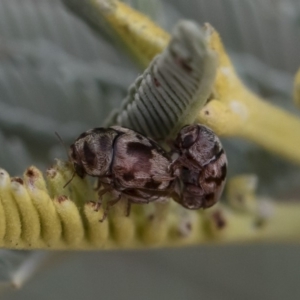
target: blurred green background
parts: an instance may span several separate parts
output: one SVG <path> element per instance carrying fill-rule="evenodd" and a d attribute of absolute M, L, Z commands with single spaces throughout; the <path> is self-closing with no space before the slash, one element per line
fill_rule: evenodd
<path fill-rule="evenodd" d="M 99 126 L 110 111 L 121 103 L 129 86 L 142 71 L 130 58 L 105 35 L 101 36 L 93 31 L 83 22 L 66 9 L 59 0 L 0 0 L 0 167 L 5 168 L 12 176 L 22 174 L 25 168 L 33 164 L 45 170 L 53 161 L 55 157 L 66 158 L 66 154 L 53 133 L 57 130 L 68 145 L 85 129 Z M 10 290 L 4 283 L 0 299 L 155 299 L 298 299 L 300 292 L 299 282 L 300 274 L 299 246 L 285 245 L 251 245 L 223 246 L 218 245 L 178 249 L 74 253 L 55 254 L 49 261 L 48 266 L 41 271 L 19 291 Z M 147 14 L 164 28 L 170 31 L 175 23 L 182 18 L 192 19 L 200 23 L 209 22 L 219 31 L 239 73 L 250 88 L 273 103 L 299 115 L 291 100 L 293 76 L 300 65 L 300 2 L 296 0 L 179 0 L 132 0 L 126 2 Z M 229 175 L 244 173 L 256 173 L 259 178 L 259 193 L 283 201 L 299 199 L 300 187 L 299 168 L 270 154 L 250 143 L 236 139 L 223 140 L 229 159 Z M 0 252 L 0 282 L 6 282 L 20 263 L 26 261 L 28 254 L 23 252 Z"/>

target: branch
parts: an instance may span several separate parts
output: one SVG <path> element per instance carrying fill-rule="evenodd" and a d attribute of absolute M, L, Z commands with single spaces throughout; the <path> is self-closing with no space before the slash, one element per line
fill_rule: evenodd
<path fill-rule="evenodd" d="M 271 241 L 282 242 L 294 240 L 298 242 L 300 235 L 300 204 L 276 204 L 268 200 L 258 198 L 255 194 L 257 179 L 251 175 L 246 175 L 233 178 L 228 184 L 227 204 L 219 204 L 212 208 L 204 211 L 190 211 L 186 210 L 171 200 L 164 203 L 133 205 L 130 217 L 126 217 L 126 203 L 121 201 L 110 210 L 108 219 L 103 222 L 99 222 L 103 214 L 103 209 L 95 210 L 95 202 L 97 195 L 88 181 L 75 176 L 74 180 L 66 188 L 62 188 L 73 171 L 69 164 L 59 161 L 46 172 L 46 181 L 41 172 L 34 167 L 28 168 L 24 174 L 23 178 L 10 178 L 8 173 L 0 168 L 0 219 L 2 223 L 0 227 L 0 244 L 1 248 L 22 249 L 51 249 L 80 250 L 163 247 L 202 244 L 214 242 L 233 243 L 260 241 Z"/>

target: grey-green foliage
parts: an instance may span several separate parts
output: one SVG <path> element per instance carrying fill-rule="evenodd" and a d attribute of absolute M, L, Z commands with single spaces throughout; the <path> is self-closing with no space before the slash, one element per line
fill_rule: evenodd
<path fill-rule="evenodd" d="M 0 165 L 5 167 L 10 173 L 21 173 L 28 164 L 27 153 L 31 154 L 36 158 L 29 162 L 43 166 L 48 165 L 53 157 L 49 157 L 52 147 L 59 144 L 53 132 L 57 131 L 68 144 L 81 132 L 91 127 L 100 126 L 104 118 L 119 102 L 124 96 L 128 86 L 135 78 L 136 72 L 129 60 L 125 60 L 115 48 L 104 40 L 95 36 L 88 27 L 68 13 L 59 1 L 52 1 L 42 0 L 37 2 L 29 0 L 25 0 L 21 2 L 13 0 L 0 0 L 0 129 L 1 137 L 7 139 L 7 143 L 3 141 L 1 145 L 7 149 L 0 152 Z M 9 164 L 6 154 L 13 140 L 19 140 L 19 151 L 20 143 L 24 146 L 24 156 L 19 152 L 17 164 Z"/>

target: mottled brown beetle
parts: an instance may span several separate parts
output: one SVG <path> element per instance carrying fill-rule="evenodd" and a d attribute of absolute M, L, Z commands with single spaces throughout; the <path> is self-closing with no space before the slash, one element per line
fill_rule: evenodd
<path fill-rule="evenodd" d="M 190 209 L 208 208 L 215 204 L 219 199 L 222 193 L 225 184 L 227 169 L 227 158 L 220 141 L 213 131 L 204 125 L 196 124 L 183 127 L 179 133 L 174 143 L 174 152 L 177 156 L 172 163 L 170 167 L 172 173 L 178 178 L 176 186 L 176 191 L 177 195 L 173 199 L 184 207 Z"/>
<path fill-rule="evenodd" d="M 98 178 L 99 204 L 100 206 L 102 196 L 108 192 L 113 193 L 113 200 L 109 201 L 107 204 L 103 219 L 104 220 L 110 207 L 117 203 L 122 196 L 128 200 L 128 215 L 131 203 L 147 203 L 163 199 L 172 193 L 174 180 L 169 168 L 171 161 L 168 154 L 154 141 L 132 130 L 118 126 L 113 126 L 106 128 L 95 128 L 82 133 L 70 147 L 69 152 L 69 157 L 74 166 L 75 173 L 82 178 L 86 175 L 94 176 Z"/>

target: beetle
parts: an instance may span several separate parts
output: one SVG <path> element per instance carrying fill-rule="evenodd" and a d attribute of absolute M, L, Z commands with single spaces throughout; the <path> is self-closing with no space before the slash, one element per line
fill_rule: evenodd
<path fill-rule="evenodd" d="M 173 160 L 170 166 L 171 173 L 178 178 L 176 182 L 174 200 L 187 209 L 193 209 L 208 208 L 215 204 L 219 199 L 223 191 L 226 179 L 227 167 L 227 158 L 225 152 L 219 139 L 211 129 L 201 124 L 191 124 L 183 127 L 178 134 L 173 144 L 173 156 L 177 156 Z"/>
<path fill-rule="evenodd" d="M 88 175 L 98 178 L 98 192 L 99 196 L 98 209 L 101 204 L 101 200 L 103 195 L 108 192 L 112 193 L 114 199 L 107 203 L 104 213 L 102 221 L 106 218 L 109 208 L 115 204 L 123 197 L 128 200 L 128 205 L 127 214 L 129 215 L 131 203 L 147 203 L 166 199 L 172 192 L 174 188 L 174 178 L 169 167 L 171 162 L 169 154 L 157 143 L 153 140 L 144 136 L 141 134 L 130 129 L 118 126 L 113 126 L 106 128 L 97 128 L 91 129 L 81 134 L 69 148 L 69 158 L 74 167 L 74 172 L 82 178 Z"/>

